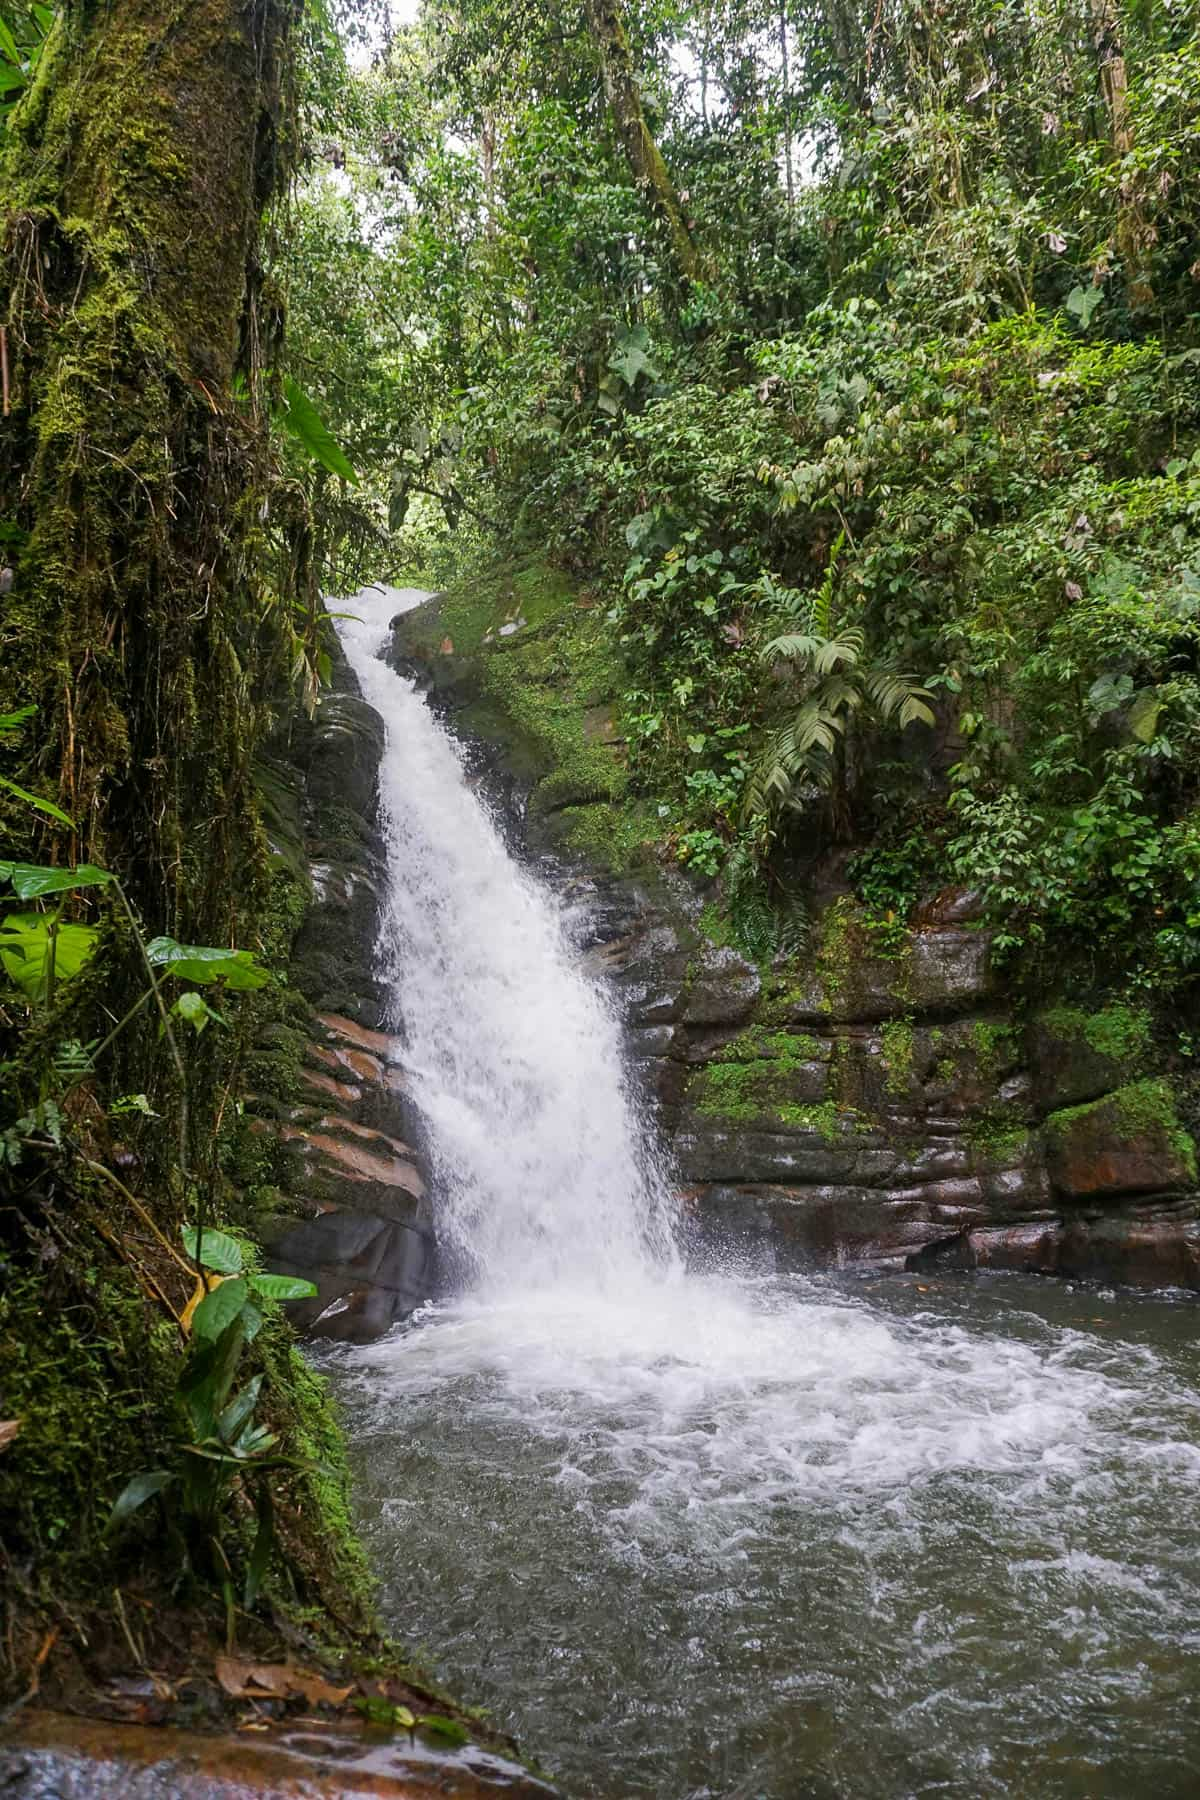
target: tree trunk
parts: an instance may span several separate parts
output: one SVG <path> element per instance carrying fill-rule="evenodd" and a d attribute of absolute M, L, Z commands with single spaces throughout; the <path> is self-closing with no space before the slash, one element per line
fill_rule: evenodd
<path fill-rule="evenodd" d="M 646 124 L 643 105 L 618 0 L 584 0 L 589 28 L 598 50 L 607 100 L 632 176 L 666 230 L 680 276 L 685 284 L 695 280 L 699 272 L 697 253 L 673 183 L 662 156 Z"/>
<path fill-rule="evenodd" d="M 785 168 L 787 204 L 790 213 L 794 206 L 794 183 L 790 83 L 788 32 L 786 0 L 780 0 L 778 15 L 778 30 L 781 64 L 782 97 L 784 124 Z"/>
<path fill-rule="evenodd" d="M 1120 17 L 1116 0 L 1090 0 L 1100 82 L 1108 115 L 1110 140 L 1114 157 L 1122 163 L 1134 146 L 1129 106 L 1127 69 L 1123 46 Z M 1123 183 L 1118 195 L 1116 233 L 1117 245 L 1123 262 L 1128 298 L 1134 308 L 1152 303 L 1154 296 L 1144 273 L 1145 217 L 1135 193 L 1130 192 Z"/>
<path fill-rule="evenodd" d="M 68 0 L 31 91 L 18 108 L 0 169 L 5 200 L 3 313 L 13 406 L 0 443 L 0 515 L 23 531 L 0 639 L 0 708 L 35 703 L 36 778 L 53 783 L 77 830 L 54 854 L 103 859 L 127 876 L 153 924 L 182 934 L 230 932 L 232 901 L 263 860 L 248 758 L 266 720 L 265 696 L 281 656 L 280 595 L 264 586 L 262 549 L 269 476 L 262 370 L 275 354 L 280 312 L 265 299 L 258 250 L 262 208 L 280 183 L 286 114 L 281 71 L 294 0 L 111 0 L 105 7 Z"/>

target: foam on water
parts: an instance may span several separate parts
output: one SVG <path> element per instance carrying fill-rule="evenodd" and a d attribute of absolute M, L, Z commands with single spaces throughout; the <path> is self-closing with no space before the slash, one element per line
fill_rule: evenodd
<path fill-rule="evenodd" d="M 1151 1779 L 1164 1797 L 1200 1781 L 1200 1526 L 1195 1522 L 1200 1430 L 1194 1366 L 1169 1308 L 1157 1315 L 1166 1351 L 1117 1308 L 1112 1338 L 1058 1288 L 841 1288 L 831 1281 L 687 1273 L 671 1248 L 666 1185 L 623 1077 L 617 1026 L 603 993 L 582 973 L 569 915 L 512 861 L 452 742 L 411 685 L 375 659 L 390 617 L 420 593 L 367 589 L 342 635 L 365 692 L 388 725 L 382 791 L 392 881 L 380 953 L 435 1152 L 439 1224 L 473 1272 L 463 1294 L 427 1307 L 410 1328 L 332 1361 L 353 1429 L 367 1531 L 397 1629 L 437 1644 L 450 1674 L 518 1720 L 551 1763 L 559 1752 L 573 1792 L 672 1795 L 1124 1795 Z"/>

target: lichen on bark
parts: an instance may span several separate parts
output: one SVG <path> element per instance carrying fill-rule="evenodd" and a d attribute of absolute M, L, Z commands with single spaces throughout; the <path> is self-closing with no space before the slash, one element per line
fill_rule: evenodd
<path fill-rule="evenodd" d="M 259 860 L 249 755 L 264 727 L 281 644 L 264 576 L 261 517 L 270 481 L 263 369 L 278 325 L 264 291 L 258 252 L 263 209 L 285 175 L 287 131 L 284 66 L 293 13 L 290 0 L 115 1 L 108 9 L 69 4 L 56 26 L 33 89 L 17 110 L 4 155 L 3 321 L 9 354 L 11 413 L 0 449 L 0 515 L 23 532 L 0 634 L 0 708 L 36 704 L 36 774 L 77 822 L 75 843 L 56 852 L 107 861 L 122 870 L 156 924 L 184 935 L 228 936 Z"/>

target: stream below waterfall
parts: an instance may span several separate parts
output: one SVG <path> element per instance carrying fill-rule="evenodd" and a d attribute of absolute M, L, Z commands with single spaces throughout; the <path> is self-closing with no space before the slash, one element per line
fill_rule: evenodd
<path fill-rule="evenodd" d="M 1020 1796 L 1025 1800 L 1171 1800 L 1200 1791 L 1200 1405 L 1193 1303 L 1008 1278 L 784 1278 L 685 1268 L 671 1241 L 669 1185 L 621 1063 L 619 1023 L 579 958 L 582 923 L 511 860 L 450 739 L 411 684 L 376 660 L 392 613 L 421 595 L 375 588 L 355 597 L 342 636 L 365 693 L 388 725 L 380 794 L 392 876 L 380 946 L 413 1090 L 429 1128 L 440 1234 L 461 1274 L 461 1289 L 371 1347 L 324 1352 L 348 1424 L 363 1533 L 380 1574 L 387 1622 L 465 1696 L 490 1707 L 573 1796 L 740 1797 Z"/>

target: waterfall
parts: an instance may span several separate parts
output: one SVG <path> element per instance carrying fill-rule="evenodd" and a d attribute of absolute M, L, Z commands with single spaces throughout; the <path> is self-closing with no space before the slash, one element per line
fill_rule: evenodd
<path fill-rule="evenodd" d="M 418 1104 L 429 1126 L 440 1235 L 466 1259 L 478 1288 L 504 1291 L 533 1284 L 555 1289 L 584 1269 L 596 1286 L 623 1282 L 674 1262 L 669 1225 L 669 1197 L 623 1070 L 620 1027 L 605 994 L 583 971 L 566 910 L 511 859 L 496 821 L 465 775 L 462 748 L 445 730 L 413 684 L 380 661 L 391 618 L 426 598 L 420 589 L 369 588 L 346 604 L 356 617 L 341 620 L 341 638 L 364 695 L 385 720 L 386 742 L 380 776 L 380 810 L 390 872 L 378 953 Z"/>
<path fill-rule="evenodd" d="M 1194 1695 L 1200 1675 L 1200 1536 L 1194 1523 L 1200 1444 L 1193 1313 L 1181 1304 L 1024 1280 L 864 1279 L 681 1269 L 670 1245 L 668 1194 L 622 1072 L 619 1028 L 603 995 L 583 972 L 569 913 L 512 861 L 456 747 L 413 687 L 377 660 L 392 614 L 421 594 L 368 589 L 342 634 L 365 693 L 387 723 L 381 797 L 391 873 L 380 952 L 417 1097 L 430 1126 L 439 1235 L 459 1247 L 472 1279 L 375 1344 L 326 1353 L 348 1418 L 363 1526 L 392 1628 L 437 1648 L 442 1673 L 485 1701 L 560 1767 L 569 1793 L 691 1800 L 802 1794 L 943 1795 L 958 1800 L 1196 1792 Z"/>

